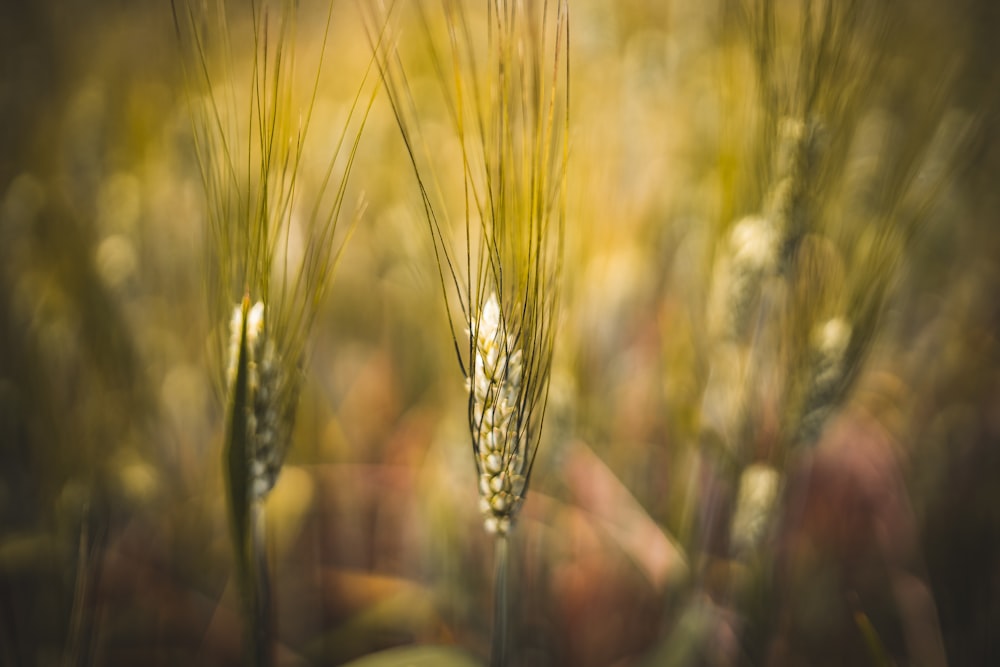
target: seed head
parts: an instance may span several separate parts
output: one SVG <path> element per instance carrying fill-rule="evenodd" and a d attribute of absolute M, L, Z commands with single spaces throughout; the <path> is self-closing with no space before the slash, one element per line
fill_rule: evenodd
<path fill-rule="evenodd" d="M 810 384 L 806 393 L 799 430 L 799 441 L 807 443 L 815 442 L 819 437 L 823 424 L 834 406 L 842 389 L 842 382 L 846 374 L 845 359 L 852 334 L 852 327 L 843 318 L 835 317 L 817 326 L 812 333 L 811 342 Z"/>
<path fill-rule="evenodd" d="M 735 511 L 730 533 L 730 539 L 734 549 L 738 553 L 750 554 L 756 550 L 767 531 L 771 521 L 781 482 L 780 474 L 773 468 L 767 465 L 758 463 L 751 465 L 745 469 L 740 478 Z"/>
<path fill-rule="evenodd" d="M 254 500 L 262 500 L 276 483 L 291 434 L 291 416 L 294 410 L 294 393 L 284 392 L 286 374 L 278 357 L 273 340 L 268 337 L 265 325 L 265 308 L 263 302 L 259 301 L 247 311 L 246 335 L 248 408 L 246 416 L 251 458 L 251 494 Z M 239 361 L 240 340 L 243 324 L 243 309 L 238 304 L 234 309 L 230 324 L 230 340 L 227 377 L 231 393 Z"/>
<path fill-rule="evenodd" d="M 450 321 L 450 333 L 468 393 L 467 413 L 487 531 L 506 534 L 523 498 L 544 422 L 559 307 L 567 196 L 566 177 L 569 148 L 569 33 L 568 2 L 559 0 L 548 4 L 486 2 L 484 59 L 479 48 L 465 48 L 460 42 L 474 39 L 464 3 L 441 3 L 450 53 L 434 44 L 435 31 L 421 11 L 421 20 L 446 98 L 453 135 L 460 150 L 464 208 L 455 208 L 437 181 L 457 172 L 427 128 L 395 47 L 396 37 L 383 41 L 374 24 L 368 27 L 381 65 L 385 87 L 417 180 Z M 467 349 L 458 342 L 463 328 L 469 335 Z M 464 210 L 461 222 L 448 213 Z"/>
<path fill-rule="evenodd" d="M 526 458 L 522 446 L 520 429 L 522 412 L 520 408 L 522 369 L 522 351 L 514 348 L 516 338 L 508 333 L 497 297 L 493 292 L 482 308 L 477 322 L 471 323 L 470 332 L 475 338 L 473 372 L 466 382 L 471 404 L 471 428 L 479 476 L 480 508 L 485 517 L 484 526 L 488 532 L 505 534 L 522 500 L 525 489 Z"/>
<path fill-rule="evenodd" d="M 748 216 L 737 222 L 731 230 L 727 244 L 718 264 L 713 278 L 711 316 L 713 330 L 724 339 L 742 340 L 750 323 L 756 302 L 765 278 L 776 271 L 780 242 L 780 234 L 773 222 L 767 217 Z"/>

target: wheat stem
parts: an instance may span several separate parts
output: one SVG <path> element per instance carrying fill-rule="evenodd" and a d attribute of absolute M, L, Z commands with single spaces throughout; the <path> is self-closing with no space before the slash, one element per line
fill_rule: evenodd
<path fill-rule="evenodd" d="M 507 633 L 507 580 L 508 558 L 508 539 L 505 533 L 497 533 L 495 537 L 494 584 L 494 624 L 491 645 L 490 667 L 503 667 L 506 663 Z"/>
<path fill-rule="evenodd" d="M 252 635 L 253 657 L 254 664 L 264 667 L 274 664 L 273 653 L 274 620 L 271 607 L 270 580 L 266 549 L 266 530 L 265 513 L 262 501 L 252 502 L 251 515 L 252 530 L 251 551 L 251 559 L 255 581 L 255 608 L 253 612 Z"/>

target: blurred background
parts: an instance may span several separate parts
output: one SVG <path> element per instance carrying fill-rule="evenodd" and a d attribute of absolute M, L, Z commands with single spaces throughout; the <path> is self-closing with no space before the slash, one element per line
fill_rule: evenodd
<path fill-rule="evenodd" d="M 1000 12 L 991 0 L 891 3 L 571 0 L 571 123 L 564 303 L 543 440 L 511 548 L 511 656 L 518 665 L 980 665 L 1000 663 L 1000 188 L 997 50 Z M 213 332 L 230 314 L 209 312 L 205 206 L 170 3 L 54 0 L 0 5 L 0 663 L 12 665 L 241 665 L 241 621 L 222 487 L 223 400 L 210 359 Z M 368 204 L 318 314 L 291 452 L 266 508 L 281 665 L 337 665 L 404 645 L 447 645 L 476 663 L 485 661 L 491 628 L 492 543 L 481 527 L 464 392 L 415 185 L 390 108 L 380 97 L 368 119 L 345 205 Z M 321 76 L 312 141 L 332 142 L 371 54 L 356 3 L 339 2 Z M 432 68 L 413 59 L 413 94 L 436 94 Z M 302 25 L 327 11 L 325 2 L 301 1 Z M 304 30 L 297 49 L 316 55 L 314 32 Z M 445 119 L 428 117 L 429 132 L 448 133 Z M 403 8 L 401 35 L 418 28 Z"/>

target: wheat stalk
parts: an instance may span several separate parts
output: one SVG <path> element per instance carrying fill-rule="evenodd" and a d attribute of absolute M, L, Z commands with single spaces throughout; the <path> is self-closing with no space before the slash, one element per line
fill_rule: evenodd
<path fill-rule="evenodd" d="M 227 398 L 226 481 L 237 566 L 246 609 L 249 656 L 256 664 L 270 664 L 272 626 L 263 503 L 274 486 L 291 443 L 298 397 L 303 383 L 307 339 L 342 250 L 362 212 L 359 206 L 346 233 L 338 233 L 348 182 L 364 125 L 375 98 L 375 88 L 364 97 L 366 73 L 318 183 L 310 188 L 302 183 L 310 145 L 307 141 L 334 14 L 331 2 L 321 25 L 319 55 L 303 85 L 298 76 L 298 2 L 279 0 L 273 3 L 248 2 L 249 26 L 244 23 L 247 17 L 221 2 L 203 7 L 173 5 L 177 32 L 193 61 L 186 69 L 187 84 L 194 96 L 192 133 L 208 205 L 209 301 L 215 314 L 230 312 L 228 338 L 218 335 L 222 391 Z M 294 238 L 303 238 L 300 256 L 293 251 Z"/>
<path fill-rule="evenodd" d="M 485 529 L 496 537 L 496 604 L 492 664 L 503 664 L 506 658 L 506 541 L 525 498 L 544 421 L 559 305 L 566 200 L 565 174 L 568 151 L 569 16 L 566 0 L 553 3 L 490 0 L 484 4 L 485 16 L 475 15 L 460 3 L 442 1 L 440 15 L 432 15 L 421 2 L 417 7 L 461 161 L 460 198 L 449 198 L 438 176 L 447 170 L 437 163 L 422 130 L 422 113 L 411 93 L 394 32 L 387 38 L 370 26 L 369 35 L 380 61 L 385 87 L 416 177 L 451 326 L 452 341 L 468 394 L 467 416 Z M 432 32 L 436 20 L 443 22 L 446 37 L 438 40 Z M 472 29 L 473 19 L 480 19 L 481 32 Z M 460 343 L 460 331 L 467 333 L 467 344 Z M 452 210 L 462 219 L 454 225 Z"/>

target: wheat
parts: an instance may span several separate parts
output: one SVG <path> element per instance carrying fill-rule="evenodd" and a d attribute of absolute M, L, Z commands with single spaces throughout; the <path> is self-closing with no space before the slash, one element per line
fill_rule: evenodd
<path fill-rule="evenodd" d="M 507 334 L 495 293 L 490 295 L 471 333 L 475 341 L 475 356 L 472 375 L 467 379 L 467 389 L 472 397 L 474 430 L 473 437 L 479 474 L 480 508 L 485 517 L 487 532 L 505 534 L 510 530 L 511 520 L 523 500 L 526 478 L 526 458 L 521 443 L 524 435 L 517 430 L 521 423 L 518 402 L 523 369 L 521 349 L 514 349 L 515 338 Z"/>
<path fill-rule="evenodd" d="M 221 376 L 227 406 L 226 477 L 237 559 L 247 610 L 252 660 L 268 662 L 267 566 L 264 557 L 263 503 L 276 482 L 291 442 L 299 393 L 303 383 L 307 338 L 349 233 L 337 233 L 348 180 L 375 91 L 364 99 L 366 73 L 318 183 L 302 183 L 310 146 L 307 140 L 333 16 L 332 2 L 321 26 L 319 55 L 311 77 L 298 77 L 298 2 L 282 0 L 273 3 L 248 2 L 248 32 L 239 31 L 247 17 L 220 2 L 206 7 L 174 6 L 174 17 L 181 44 L 189 49 L 193 62 L 186 69 L 188 86 L 192 94 L 193 137 L 207 201 L 210 305 L 217 317 L 230 311 L 228 343 L 220 328 L 218 357 L 226 359 Z M 250 62 L 247 74 L 238 65 Z"/>
<path fill-rule="evenodd" d="M 453 165 L 437 163 L 422 130 L 426 122 L 414 100 L 396 46 L 399 37 L 369 28 L 370 41 L 380 57 L 383 80 L 415 174 L 436 258 L 440 286 L 449 310 L 452 340 L 468 393 L 468 422 L 486 532 L 496 534 L 496 623 L 492 660 L 495 665 L 505 662 L 506 540 L 525 498 L 543 425 L 559 308 L 566 197 L 565 174 L 568 151 L 568 4 L 492 1 L 486 4 L 485 23 L 473 23 L 471 13 L 460 3 L 442 2 L 443 39 L 433 34 L 434 19 L 420 2 L 416 5 L 438 76 L 461 163 L 461 185 L 450 190 L 439 181 Z M 461 222 L 453 225 L 451 211 L 461 210 Z M 447 192 L 461 191 L 461 201 L 449 200 Z M 469 335 L 466 346 L 458 341 L 462 329 Z M 471 25 L 483 25 L 483 32 L 474 32 Z"/>

